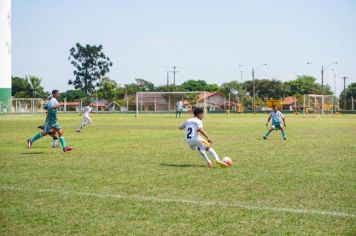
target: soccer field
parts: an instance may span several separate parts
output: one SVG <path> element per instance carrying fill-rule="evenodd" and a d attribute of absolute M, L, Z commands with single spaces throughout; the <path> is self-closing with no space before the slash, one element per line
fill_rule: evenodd
<path fill-rule="evenodd" d="M 267 140 L 261 139 L 265 131 L 266 115 L 243 115 L 233 114 L 228 117 L 222 114 L 210 115 L 204 120 L 204 128 L 214 141 L 213 146 L 220 156 L 230 156 L 235 164 L 226 170 L 215 165 L 211 170 L 207 168 L 198 152 L 191 151 L 185 143 L 184 132 L 177 129 L 188 115 L 179 120 L 172 115 L 144 115 L 136 119 L 133 115 L 111 114 L 92 114 L 93 124 L 84 128 L 80 134 L 75 132 L 81 121 L 81 117 L 73 114 L 59 114 L 59 120 L 63 128 L 67 143 L 75 147 L 71 153 L 65 153 L 60 149 L 51 148 L 51 139 L 47 136 L 35 142 L 31 150 L 26 149 L 26 140 L 40 130 L 35 127 L 44 123 L 45 115 L 32 115 L 0 116 L 1 157 L 0 184 L 0 235 L 76 234 L 93 235 L 201 235 L 282 234 L 329 234 L 356 235 L 356 116 L 348 115 L 331 118 L 304 118 L 300 115 L 287 115 L 287 140 L 283 141 L 280 132 L 273 132 Z"/>

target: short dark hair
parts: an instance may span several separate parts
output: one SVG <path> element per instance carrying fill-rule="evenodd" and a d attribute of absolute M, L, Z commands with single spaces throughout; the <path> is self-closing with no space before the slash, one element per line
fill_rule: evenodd
<path fill-rule="evenodd" d="M 53 95 L 59 92 L 59 90 L 56 90 L 56 89 L 52 91 L 52 95 Z"/>
<path fill-rule="evenodd" d="M 194 116 L 196 116 L 202 113 L 204 113 L 203 109 L 202 109 L 198 107 L 199 108 L 195 108 L 193 112 Z"/>

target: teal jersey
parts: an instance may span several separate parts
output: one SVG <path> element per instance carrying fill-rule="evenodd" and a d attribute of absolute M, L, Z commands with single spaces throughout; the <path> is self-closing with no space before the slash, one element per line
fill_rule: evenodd
<path fill-rule="evenodd" d="M 45 127 L 44 131 L 48 133 L 52 131 L 50 130 L 53 128 L 57 130 L 61 129 L 61 127 L 57 119 L 57 108 L 52 108 L 59 103 L 58 102 L 55 98 L 52 98 L 45 106 L 45 110 L 46 108 L 48 112 L 47 114 Z"/>

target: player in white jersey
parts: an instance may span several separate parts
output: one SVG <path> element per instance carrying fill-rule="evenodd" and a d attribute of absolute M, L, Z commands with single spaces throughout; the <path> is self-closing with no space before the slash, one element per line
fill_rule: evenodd
<path fill-rule="evenodd" d="M 181 116 L 182 111 L 184 103 L 183 105 L 183 103 L 180 99 L 176 104 L 176 118 L 180 118 Z"/>
<path fill-rule="evenodd" d="M 281 124 L 283 120 L 283 124 L 285 128 L 286 126 L 286 122 L 283 114 L 279 111 L 278 110 L 278 106 L 275 105 L 273 108 L 273 111 L 271 112 L 267 122 L 266 125 L 266 127 L 271 119 L 272 119 L 272 126 L 266 133 L 262 138 L 266 140 L 270 133 L 274 130 L 281 130 L 282 136 L 285 141 L 286 139 L 286 134 Z"/>
<path fill-rule="evenodd" d="M 178 129 L 185 129 L 186 133 L 186 142 L 192 150 L 198 150 L 204 159 L 207 163 L 208 167 L 210 168 L 212 167 L 212 163 L 208 157 L 205 151 L 208 151 L 212 155 L 216 162 L 218 164 L 222 167 L 229 167 L 222 161 L 221 161 L 215 150 L 211 147 L 212 141 L 203 129 L 203 125 L 202 121 L 204 112 L 201 108 L 197 108 L 193 110 L 194 118 L 191 118 L 184 122 Z M 200 134 L 206 138 L 206 140 L 202 137 L 198 134 Z"/>
<path fill-rule="evenodd" d="M 89 116 L 90 113 L 94 111 L 93 110 L 92 107 L 88 106 L 85 107 L 83 112 L 84 112 L 82 117 L 83 117 L 82 123 L 81 124 L 77 130 L 77 132 L 81 132 L 79 131 L 84 128 L 85 124 L 86 125 L 92 124 L 92 121 L 90 117 Z"/>

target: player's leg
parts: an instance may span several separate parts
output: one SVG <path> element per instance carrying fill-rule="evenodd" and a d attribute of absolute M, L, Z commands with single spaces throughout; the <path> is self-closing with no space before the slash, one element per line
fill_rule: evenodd
<path fill-rule="evenodd" d="M 211 146 L 209 142 L 203 138 L 201 137 L 199 137 L 200 143 L 201 144 L 199 144 L 201 148 L 209 152 L 210 155 L 214 158 L 216 163 L 222 167 L 227 167 L 227 163 L 226 165 L 223 161 L 221 161 L 218 155 L 215 151 Z"/>
<path fill-rule="evenodd" d="M 282 126 L 280 128 L 282 135 L 283 139 L 286 140 L 286 132 L 284 130 Z"/>
<path fill-rule="evenodd" d="M 42 131 L 36 134 L 36 135 L 31 138 L 27 140 L 27 147 L 30 148 L 32 147 L 33 142 L 34 142 L 47 134 L 45 131 Z"/>
<path fill-rule="evenodd" d="M 58 138 L 58 134 L 56 130 L 54 129 L 52 129 L 50 133 L 50 137 L 51 136 L 53 141 L 52 148 L 57 148 L 58 146 L 57 142 Z"/>
<path fill-rule="evenodd" d="M 62 129 L 58 128 L 60 129 L 56 129 L 59 135 L 59 140 L 63 149 L 64 152 L 67 152 L 72 150 L 72 147 L 67 145 L 64 137 L 64 133 Z"/>
<path fill-rule="evenodd" d="M 203 158 L 203 160 L 208 164 L 206 165 L 210 168 L 212 167 L 212 163 L 205 152 L 205 150 L 200 143 L 195 140 L 190 140 L 188 143 L 188 144 L 192 150 L 198 150 L 200 154 Z"/>
<path fill-rule="evenodd" d="M 200 153 L 203 158 L 207 163 L 208 167 L 210 168 L 212 167 L 212 163 L 208 157 L 206 153 L 204 148 L 198 148 L 199 153 Z"/>
<path fill-rule="evenodd" d="M 273 126 L 267 131 L 263 137 L 263 139 L 267 139 L 270 134 L 274 129 L 275 131 L 275 125 L 271 125 Z"/>

